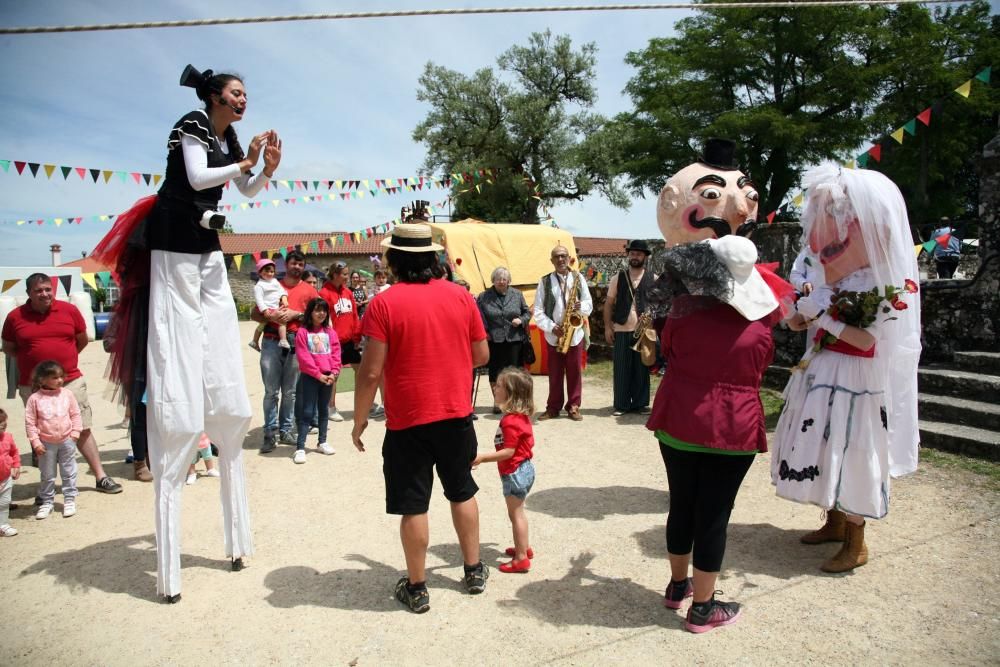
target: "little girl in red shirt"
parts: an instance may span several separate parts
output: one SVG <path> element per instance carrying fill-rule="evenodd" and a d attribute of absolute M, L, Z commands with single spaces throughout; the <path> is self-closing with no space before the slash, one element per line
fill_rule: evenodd
<path fill-rule="evenodd" d="M 533 393 L 533 380 L 527 372 L 520 368 L 508 367 L 499 374 L 496 381 L 495 396 L 497 404 L 504 413 L 494 440 L 496 452 L 477 455 L 472 464 L 474 468 L 483 462 L 497 462 L 513 533 L 514 547 L 506 549 L 506 553 L 512 560 L 499 566 L 500 571 L 506 573 L 524 573 L 530 570 L 533 551 L 529 545 L 527 520 L 524 508 L 525 499 L 535 480 L 535 471 L 532 461 L 534 440 L 531 419 L 534 412 Z"/>

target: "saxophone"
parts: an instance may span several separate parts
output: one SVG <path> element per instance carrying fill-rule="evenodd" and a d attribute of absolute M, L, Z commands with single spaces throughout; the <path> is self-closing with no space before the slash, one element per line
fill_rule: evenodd
<path fill-rule="evenodd" d="M 567 299 L 567 306 L 565 310 L 561 325 L 563 332 L 557 341 L 556 347 L 558 352 L 562 354 L 566 354 L 571 346 L 571 342 L 576 331 L 583 323 L 583 319 L 580 309 L 579 293 L 580 285 L 578 281 L 574 281 L 573 295 Z"/>

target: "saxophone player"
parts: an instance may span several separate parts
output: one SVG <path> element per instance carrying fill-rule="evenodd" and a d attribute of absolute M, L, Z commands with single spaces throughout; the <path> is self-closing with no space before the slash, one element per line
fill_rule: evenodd
<path fill-rule="evenodd" d="M 606 343 L 613 347 L 613 416 L 620 416 L 630 412 L 649 414 L 650 394 L 650 381 L 649 368 L 642 363 L 640 353 L 633 349 L 640 317 L 646 312 L 646 297 L 655 277 L 646 267 L 651 252 L 648 243 L 643 240 L 632 240 L 626 248 L 628 267 L 620 271 L 609 285 L 603 312 Z"/>
<path fill-rule="evenodd" d="M 545 412 L 539 416 L 540 421 L 558 417 L 564 407 L 570 419 L 577 421 L 582 420 L 580 409 L 582 398 L 582 356 L 584 345 L 586 320 L 593 310 L 593 303 L 587 284 L 579 272 L 570 270 L 570 254 L 566 247 L 559 245 L 552 249 L 550 258 L 555 270 L 541 278 L 537 287 L 533 311 L 536 326 L 544 333 L 547 349 L 549 389 Z"/>

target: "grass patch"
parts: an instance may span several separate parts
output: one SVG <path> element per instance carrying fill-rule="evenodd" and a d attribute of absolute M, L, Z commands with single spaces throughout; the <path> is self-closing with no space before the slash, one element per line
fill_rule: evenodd
<path fill-rule="evenodd" d="M 337 393 L 353 392 L 355 388 L 355 371 L 349 367 L 345 366 L 342 370 L 337 382 Z"/>
<path fill-rule="evenodd" d="M 993 491 L 1000 491 L 1000 463 L 973 458 L 924 447 L 920 449 L 919 458 L 921 464 L 927 464 L 933 467 L 952 470 L 959 470 L 971 473 L 979 477 L 986 488 Z"/>

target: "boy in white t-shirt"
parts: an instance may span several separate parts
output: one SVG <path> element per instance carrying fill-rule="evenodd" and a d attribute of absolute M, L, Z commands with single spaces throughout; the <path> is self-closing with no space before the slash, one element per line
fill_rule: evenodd
<path fill-rule="evenodd" d="M 272 316 L 276 311 L 286 308 L 288 303 L 287 294 L 284 288 L 276 278 L 276 268 L 272 259 L 262 258 L 256 262 L 256 268 L 259 278 L 254 288 L 254 297 L 257 308 L 266 317 Z M 290 345 L 287 339 L 287 330 L 285 324 L 278 324 L 278 343 L 280 347 L 289 349 Z M 261 323 L 255 331 L 253 340 L 248 344 L 252 348 L 260 352 L 259 341 L 267 323 Z"/>

